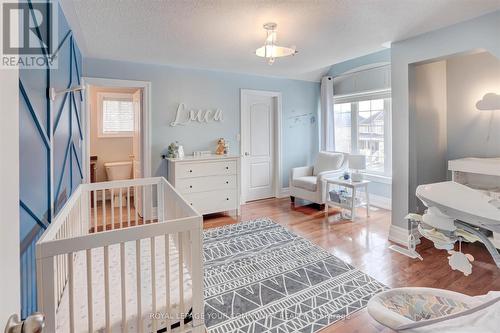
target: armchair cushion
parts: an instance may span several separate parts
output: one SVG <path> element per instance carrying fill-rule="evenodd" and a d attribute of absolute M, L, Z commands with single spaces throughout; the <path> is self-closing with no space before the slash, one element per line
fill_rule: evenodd
<path fill-rule="evenodd" d="M 292 185 L 299 188 L 312 192 L 315 192 L 317 189 L 317 179 L 319 179 L 315 176 L 305 176 L 303 177 L 293 178 L 292 181 Z"/>
<path fill-rule="evenodd" d="M 321 151 L 323 152 L 319 152 L 313 169 L 313 175 L 316 176 L 321 173 L 327 171 L 334 171 L 340 169 L 343 164 L 344 160 L 344 153 L 339 153 L 325 152 Z"/>

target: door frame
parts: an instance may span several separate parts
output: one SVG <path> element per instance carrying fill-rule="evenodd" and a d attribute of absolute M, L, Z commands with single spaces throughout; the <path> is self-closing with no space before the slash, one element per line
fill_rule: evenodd
<path fill-rule="evenodd" d="M 271 97 L 275 98 L 276 106 L 274 114 L 274 122 L 273 120 L 274 130 L 273 145 L 274 145 L 273 168 L 273 187 L 274 197 L 280 197 L 280 193 L 282 192 L 282 143 L 282 93 L 278 91 L 255 90 L 249 89 L 240 89 L 240 149 L 241 161 L 241 177 L 240 175 L 241 191 L 240 200 L 242 204 L 246 203 L 245 191 L 247 171 L 244 153 L 244 141 L 246 130 L 243 121 L 244 117 L 243 116 L 244 104 L 249 94 L 250 95 L 257 95 Z"/>
<path fill-rule="evenodd" d="M 86 137 L 83 143 L 84 176 L 83 183 L 90 183 L 90 105 L 89 92 L 90 86 L 94 86 L 116 88 L 137 88 L 142 89 L 143 95 L 141 111 L 142 137 L 142 154 L 141 158 L 142 168 L 142 177 L 146 178 L 151 176 L 151 113 L 150 111 L 152 98 L 151 91 L 151 82 L 147 81 L 128 80 L 91 77 L 82 77 L 82 84 L 85 88 L 84 95 L 83 107 L 85 111 L 85 129 Z"/>

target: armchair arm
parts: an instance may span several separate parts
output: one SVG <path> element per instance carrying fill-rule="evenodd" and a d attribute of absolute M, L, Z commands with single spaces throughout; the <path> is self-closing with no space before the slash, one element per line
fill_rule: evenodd
<path fill-rule="evenodd" d="M 311 176 L 313 175 L 313 167 L 311 166 L 303 166 L 305 167 L 300 167 L 292 168 L 290 172 L 290 180 L 292 180 L 300 177 Z"/>
<path fill-rule="evenodd" d="M 336 178 L 341 176 L 344 174 L 344 170 L 343 169 L 339 169 L 337 170 L 332 170 L 320 172 L 317 176 L 318 183 L 326 178 Z"/>

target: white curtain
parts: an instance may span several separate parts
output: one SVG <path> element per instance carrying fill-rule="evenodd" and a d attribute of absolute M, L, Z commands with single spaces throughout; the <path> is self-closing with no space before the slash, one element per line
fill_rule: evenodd
<path fill-rule="evenodd" d="M 333 77 L 327 76 L 322 78 L 321 83 L 321 99 L 320 103 L 321 107 L 321 150 L 334 151 L 335 149 L 334 123 L 333 104 L 333 98 L 334 94 L 333 83 Z"/>

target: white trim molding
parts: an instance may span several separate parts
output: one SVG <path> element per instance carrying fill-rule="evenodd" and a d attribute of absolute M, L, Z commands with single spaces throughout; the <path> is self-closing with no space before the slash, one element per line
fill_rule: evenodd
<path fill-rule="evenodd" d="M 370 194 L 370 205 L 376 207 L 388 210 L 391 210 L 392 208 L 392 199 L 390 198 L 372 194 Z"/>
<path fill-rule="evenodd" d="M 84 179 L 83 183 L 90 183 L 90 99 L 89 90 L 90 86 L 108 87 L 117 88 L 135 88 L 142 89 L 142 129 L 142 161 L 143 165 L 142 170 L 142 175 L 144 178 L 151 177 L 151 148 L 152 144 L 151 121 L 151 107 L 152 103 L 151 86 L 151 82 L 147 81 L 125 80 L 89 77 L 83 77 L 82 84 L 85 88 L 84 93 L 83 109 L 85 110 L 85 123 L 84 125 L 86 136 L 83 143 L 83 153 Z"/>
<path fill-rule="evenodd" d="M 241 191 L 240 199 L 243 205 L 246 201 L 243 195 L 243 191 L 245 184 L 245 175 L 246 175 L 244 166 L 245 160 L 243 145 L 243 140 L 244 136 L 243 134 L 244 128 L 242 113 L 243 112 L 245 96 L 251 94 L 256 94 L 264 96 L 276 97 L 276 111 L 274 125 L 274 170 L 273 174 L 274 178 L 274 197 L 279 198 L 282 191 L 282 93 L 275 91 L 254 90 L 248 89 L 240 89 L 240 138 L 241 168 L 241 174 L 240 179 L 241 187 L 240 191 Z"/>
<path fill-rule="evenodd" d="M 390 227 L 388 240 L 390 241 L 407 247 L 409 245 L 408 242 L 409 230 L 410 229 L 392 224 L 391 223 L 391 227 Z M 420 244 L 420 238 L 421 236 L 415 228 L 413 233 L 416 239 L 416 245 Z"/>
<path fill-rule="evenodd" d="M 408 240 L 409 232 L 408 228 L 404 228 L 393 224 L 392 223 L 389 231 L 389 235 L 388 239 L 393 242 L 404 246 L 408 246 Z"/>
<path fill-rule="evenodd" d="M 290 188 L 288 187 L 284 188 L 281 188 L 281 190 L 277 197 L 278 198 L 282 198 L 289 197 L 290 195 Z"/>

